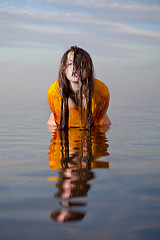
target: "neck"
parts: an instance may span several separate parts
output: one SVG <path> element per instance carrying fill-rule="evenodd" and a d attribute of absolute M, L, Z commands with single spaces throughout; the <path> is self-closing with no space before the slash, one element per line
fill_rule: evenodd
<path fill-rule="evenodd" d="M 69 84 L 70 82 L 70 88 L 73 93 L 77 93 L 79 90 L 79 83 L 77 82 L 71 82 L 70 80 Z"/>
<path fill-rule="evenodd" d="M 80 90 L 79 83 L 77 82 L 71 82 L 70 80 L 69 84 L 70 82 L 70 87 L 71 91 L 69 95 L 68 102 L 69 106 L 75 109 L 78 109 L 80 103 L 80 99 L 79 90 Z M 82 108 L 85 108 L 86 106 L 86 98 L 82 89 Z M 84 90 L 84 85 L 83 88 Z"/>

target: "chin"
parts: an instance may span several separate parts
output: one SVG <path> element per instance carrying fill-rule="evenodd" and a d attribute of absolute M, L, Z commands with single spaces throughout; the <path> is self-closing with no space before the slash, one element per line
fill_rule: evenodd
<path fill-rule="evenodd" d="M 73 82 L 78 83 L 79 82 L 79 78 L 71 78 L 70 81 Z"/>

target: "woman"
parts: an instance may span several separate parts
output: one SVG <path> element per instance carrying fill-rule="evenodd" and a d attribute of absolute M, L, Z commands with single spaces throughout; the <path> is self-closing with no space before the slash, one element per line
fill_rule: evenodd
<path fill-rule="evenodd" d="M 94 69 L 91 57 L 86 51 L 76 46 L 72 46 L 69 50 L 66 51 L 61 60 L 58 80 L 51 85 L 48 90 L 48 100 L 52 113 L 47 123 L 56 126 L 60 129 L 68 129 L 68 127 L 77 127 L 89 129 L 93 126 L 107 124 L 111 124 L 110 120 L 106 114 L 109 104 L 110 95 L 108 89 L 105 84 L 98 80 L 94 78 Z"/>

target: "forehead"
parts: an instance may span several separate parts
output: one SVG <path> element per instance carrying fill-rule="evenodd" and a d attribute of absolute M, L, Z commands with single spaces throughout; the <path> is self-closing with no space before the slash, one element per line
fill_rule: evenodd
<path fill-rule="evenodd" d="M 74 57 L 74 52 L 69 52 L 67 56 L 67 60 L 69 61 L 73 61 Z"/>

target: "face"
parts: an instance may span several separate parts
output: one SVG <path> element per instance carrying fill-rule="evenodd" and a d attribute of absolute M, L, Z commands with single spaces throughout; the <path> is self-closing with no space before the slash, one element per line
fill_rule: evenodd
<path fill-rule="evenodd" d="M 74 69 L 73 63 L 74 61 L 74 54 L 73 52 L 69 52 L 67 57 L 67 61 L 66 74 L 67 79 L 72 82 L 79 82 L 79 79 L 80 73 L 77 69 L 77 71 L 73 71 Z M 86 71 L 84 68 L 83 75 L 83 79 L 87 78 L 86 77 Z"/>

